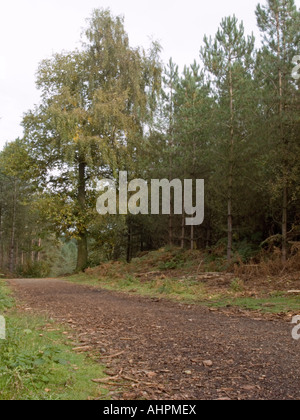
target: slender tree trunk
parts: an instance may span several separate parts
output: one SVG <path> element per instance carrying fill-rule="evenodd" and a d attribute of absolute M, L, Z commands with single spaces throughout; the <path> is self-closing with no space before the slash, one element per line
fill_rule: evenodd
<path fill-rule="evenodd" d="M 227 257 L 228 261 L 231 261 L 232 257 L 233 234 L 233 225 L 232 206 L 232 177 L 230 176 L 228 193 L 228 236 L 227 253 Z"/>
<path fill-rule="evenodd" d="M 10 273 L 14 273 L 15 267 L 15 243 L 16 223 L 16 215 L 17 195 L 17 182 L 15 178 L 14 183 L 13 204 L 12 220 L 11 237 L 10 241 L 9 262 L 9 269 Z"/>
<path fill-rule="evenodd" d="M 171 211 L 169 217 L 169 245 L 172 246 L 173 246 L 173 213 L 172 204 L 171 206 Z"/>
<path fill-rule="evenodd" d="M 288 190 L 286 185 L 284 187 L 283 196 L 283 200 L 282 221 L 282 259 L 283 263 L 286 263 L 288 255 L 287 246 L 288 245 L 287 236 L 288 231 L 287 226 L 287 220 L 288 214 L 287 210 L 288 204 Z"/>
<path fill-rule="evenodd" d="M 34 249 L 35 247 L 35 243 L 34 239 L 32 239 L 31 244 L 31 262 L 34 263 L 35 261 L 35 253 Z"/>
<path fill-rule="evenodd" d="M 183 210 L 182 214 L 182 218 L 181 231 L 182 229 L 181 236 L 181 249 L 184 249 L 185 245 L 185 217 L 184 210 Z"/>
<path fill-rule="evenodd" d="M 287 174 L 287 170 L 285 160 L 285 156 L 283 156 L 284 161 L 283 164 L 283 189 L 282 212 L 282 259 L 283 263 L 286 263 L 288 255 L 287 245 L 288 243 L 287 239 L 288 225 L 287 227 L 288 219 L 288 195 Z M 283 95 L 283 76 L 281 66 L 281 55 L 280 28 L 280 20 L 279 12 L 276 13 L 277 42 L 278 71 L 279 95 L 279 110 L 280 132 L 282 144 L 287 146 L 284 133 L 283 122 L 283 112 L 284 108 Z"/>
<path fill-rule="evenodd" d="M 169 179 L 170 183 L 172 181 L 173 171 L 173 157 L 174 135 L 173 129 L 174 123 L 174 117 L 173 96 L 173 78 L 171 81 L 171 106 L 169 123 L 170 125 L 169 131 L 170 139 L 170 148 L 169 169 Z M 171 197 L 170 209 L 169 222 L 169 245 L 173 247 L 173 225 L 174 213 L 173 209 L 172 196 Z"/>
<path fill-rule="evenodd" d="M 80 226 L 79 233 L 79 237 L 77 241 L 78 252 L 77 257 L 77 265 L 76 270 L 77 272 L 82 271 L 87 268 L 88 258 L 87 233 L 85 226 Z M 79 159 L 79 171 L 78 194 L 78 202 L 80 214 L 82 218 L 84 218 L 86 209 L 86 183 L 85 176 L 86 164 L 84 159 Z"/>
<path fill-rule="evenodd" d="M 191 250 L 194 250 L 194 227 L 192 224 L 191 229 Z"/>
<path fill-rule="evenodd" d="M 234 128 L 233 123 L 234 119 L 233 98 L 233 84 L 232 77 L 231 60 L 230 62 L 230 71 L 229 75 L 230 91 L 230 146 L 229 167 L 228 190 L 228 235 L 227 254 L 227 258 L 230 262 L 232 258 L 233 232 L 233 220 L 232 209 L 233 187 L 233 164 L 234 142 Z"/>
<path fill-rule="evenodd" d="M 206 234 L 206 248 L 209 248 L 210 244 L 211 234 L 211 230 L 210 225 L 207 229 Z"/>
<path fill-rule="evenodd" d="M 15 257 L 14 262 L 15 268 L 18 268 L 19 262 L 19 243 L 17 240 L 15 247 Z"/>
<path fill-rule="evenodd" d="M 39 239 L 38 243 L 39 251 L 38 249 L 37 261 L 39 262 L 41 259 L 41 250 L 40 252 L 41 247 L 42 241 L 43 240 Z"/>
<path fill-rule="evenodd" d="M 130 263 L 132 254 L 132 230 L 130 224 L 128 226 L 127 244 L 127 263 Z"/>

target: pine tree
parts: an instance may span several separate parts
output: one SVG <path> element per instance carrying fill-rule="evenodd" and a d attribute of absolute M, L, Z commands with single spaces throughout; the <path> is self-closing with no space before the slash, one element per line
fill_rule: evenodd
<path fill-rule="evenodd" d="M 254 35 L 245 37 L 243 24 L 238 24 L 237 17 L 224 18 L 214 40 L 210 38 L 205 37 L 204 41 L 205 45 L 201 50 L 200 54 L 207 69 L 210 73 L 214 82 L 218 112 L 218 146 L 219 152 L 223 150 L 223 156 L 222 171 L 227 181 L 226 189 L 227 193 L 227 232 L 228 236 L 227 245 L 227 258 L 230 262 L 232 256 L 234 226 L 233 222 L 234 210 L 233 206 L 235 197 L 234 196 L 235 185 L 237 178 L 238 156 L 245 140 L 249 134 L 244 126 L 244 117 L 245 111 L 248 107 L 247 98 L 249 92 L 248 85 L 252 79 L 252 70 L 254 46 Z"/>
<path fill-rule="evenodd" d="M 174 111 L 174 97 L 178 80 L 178 66 L 170 58 L 168 65 L 165 69 L 163 80 L 164 85 L 163 96 L 165 102 L 164 109 L 164 115 L 166 119 L 167 132 L 166 133 L 166 141 L 168 160 L 169 158 L 168 167 L 168 175 L 167 177 L 171 182 L 174 177 Z M 169 216 L 168 228 L 169 230 L 169 245 L 173 246 L 174 242 L 174 218 L 173 205 L 171 202 L 171 212 Z"/>
<path fill-rule="evenodd" d="M 19 139 L 6 145 L 4 149 L 0 154 L 0 233 L 1 251 L 0 266 L 14 275 L 18 267 L 22 262 L 22 255 L 28 241 L 31 243 L 36 239 L 38 221 L 32 218 L 31 207 L 34 188 L 34 183 L 30 182 L 32 176 L 36 176 L 36 168 L 35 164 L 30 157 L 23 142 Z"/>
<path fill-rule="evenodd" d="M 176 158 L 177 176 L 181 179 L 201 179 L 205 178 L 207 184 L 209 176 L 208 159 L 207 153 L 210 123 L 210 117 L 212 109 L 213 101 L 210 97 L 210 86 L 205 81 L 204 74 L 200 70 L 200 66 L 195 62 L 189 67 L 185 67 L 183 73 L 178 82 L 175 95 L 175 105 L 174 128 Z M 184 211 L 181 220 L 181 248 L 185 248 L 185 242 L 187 238 L 185 223 L 185 216 Z M 191 226 L 190 247 L 193 250 L 197 241 L 195 235 L 195 227 Z"/>
<path fill-rule="evenodd" d="M 269 116 L 269 126 L 267 135 L 272 136 L 268 141 L 270 146 L 269 163 L 274 170 L 272 181 L 272 196 L 277 197 L 280 190 L 282 198 L 281 211 L 282 251 L 282 261 L 286 262 L 288 254 L 288 226 L 292 223 L 289 219 L 289 212 L 293 199 L 291 192 L 293 185 L 293 175 L 294 169 L 297 164 L 295 158 L 298 149 L 295 128 L 295 118 L 298 118 L 294 106 L 296 91 L 296 84 L 292 77 L 293 63 L 293 58 L 296 54 L 300 39 L 299 29 L 300 19 L 300 14 L 293 0 L 268 0 L 268 4 L 264 6 L 258 5 L 256 12 L 258 25 L 263 35 L 263 46 L 258 57 L 258 77 L 260 81 L 260 88 L 264 93 L 263 103 Z"/>

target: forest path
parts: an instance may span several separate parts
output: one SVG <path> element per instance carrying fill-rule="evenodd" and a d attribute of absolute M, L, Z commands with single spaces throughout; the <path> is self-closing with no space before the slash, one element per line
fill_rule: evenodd
<path fill-rule="evenodd" d="M 99 360 L 108 366 L 110 375 L 119 375 L 125 385 L 122 392 L 112 397 L 120 399 L 219 399 L 300 399 L 300 343 L 293 340 L 291 335 L 292 327 L 288 322 L 259 320 L 212 311 L 206 308 L 135 296 L 78 285 L 55 279 L 9 280 L 22 309 L 49 315 L 54 319 L 73 328 L 80 346 L 91 346 L 93 352 L 99 355 Z M 202 363 L 209 360 L 213 363 Z"/>

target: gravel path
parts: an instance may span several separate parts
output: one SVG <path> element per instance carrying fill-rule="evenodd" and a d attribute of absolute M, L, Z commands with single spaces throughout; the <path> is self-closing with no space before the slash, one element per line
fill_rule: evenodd
<path fill-rule="evenodd" d="M 281 321 L 256 320 L 246 317 L 213 311 L 206 308 L 135 296 L 77 285 L 59 280 L 26 280 L 10 280 L 22 308 L 40 313 L 46 313 L 57 321 L 70 325 L 76 333 L 79 346 L 89 346 L 99 356 L 99 360 L 106 365 L 111 376 L 119 376 L 125 386 L 120 394 L 115 393 L 114 397 L 120 399 L 169 399 L 173 400 L 232 399 L 300 399 L 300 343 L 293 340 L 291 335 L 292 327 L 289 323 Z"/>

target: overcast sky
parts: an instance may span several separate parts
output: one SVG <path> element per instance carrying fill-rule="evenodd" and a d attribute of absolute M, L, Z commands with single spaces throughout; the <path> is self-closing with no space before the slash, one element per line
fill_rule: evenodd
<path fill-rule="evenodd" d="M 156 0 L 2 0 L 0 7 L 0 38 L 1 42 L 0 57 L 0 150 L 6 141 L 10 141 L 23 134 L 20 125 L 23 113 L 39 102 L 39 94 L 35 87 L 35 75 L 39 62 L 55 53 L 79 47 L 81 30 L 85 25 L 85 19 L 89 17 L 94 8 L 110 8 L 115 15 L 124 15 L 126 28 L 130 38 L 131 46 L 140 45 L 145 47 L 149 46 L 149 38 L 159 40 L 164 48 L 163 57 L 166 62 L 171 56 L 181 68 L 199 58 L 199 51 L 204 35 L 215 35 L 222 17 L 234 14 L 245 23 L 246 33 L 254 32 L 260 38 L 256 27 L 255 10 L 259 0 Z M 296 2 L 300 6 L 300 0 Z"/>

